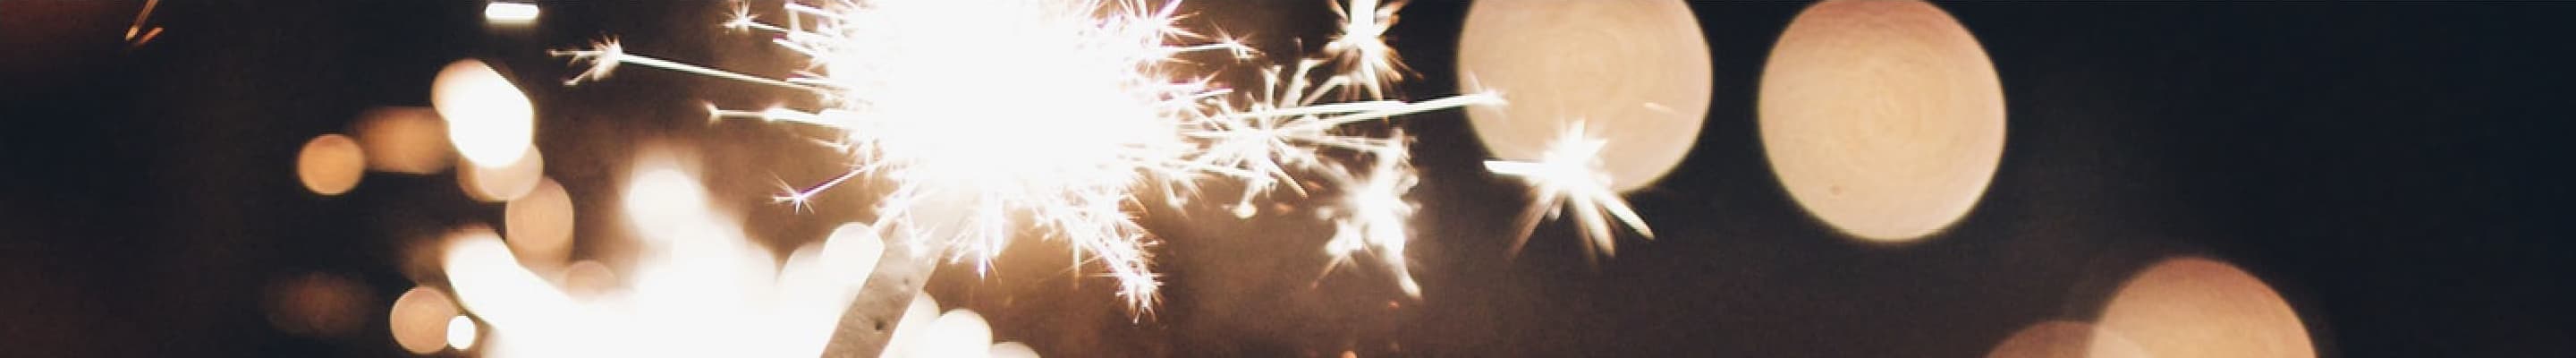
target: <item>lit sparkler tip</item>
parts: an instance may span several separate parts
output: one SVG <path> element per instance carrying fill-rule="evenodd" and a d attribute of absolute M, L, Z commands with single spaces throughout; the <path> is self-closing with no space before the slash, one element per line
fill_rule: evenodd
<path fill-rule="evenodd" d="M 723 27 L 736 31 L 747 31 L 752 25 L 757 24 L 756 16 L 752 14 L 748 4 L 737 4 L 736 8 L 727 16 L 727 21 L 723 23 Z"/>
<path fill-rule="evenodd" d="M 1535 230 L 1535 226 L 1541 218 L 1553 219 L 1564 213 L 1572 213 L 1586 243 L 1586 250 L 1598 249 L 1605 255 L 1615 254 L 1613 219 L 1647 239 L 1653 236 L 1651 230 L 1619 193 L 1612 189 L 1610 176 L 1600 163 L 1599 154 L 1607 142 L 1587 135 L 1583 121 L 1577 121 L 1559 137 L 1536 162 L 1490 160 L 1486 162 L 1487 171 L 1500 175 L 1517 177 L 1529 185 L 1534 200 L 1520 219 L 1523 230 L 1511 246 L 1511 251 L 1517 252 Z"/>
<path fill-rule="evenodd" d="M 559 50 L 549 51 L 552 55 L 562 57 L 571 57 L 574 63 L 586 62 L 590 63 L 590 68 L 564 82 L 566 86 L 576 85 L 585 80 L 596 81 L 603 79 L 611 73 L 624 59 L 624 53 L 616 38 L 607 38 L 593 42 L 591 48 L 587 50 Z"/>
<path fill-rule="evenodd" d="M 1341 63 L 1348 80 L 1342 85 L 1357 90 L 1345 93 L 1354 97 L 1364 95 L 1368 98 L 1385 98 L 1385 88 L 1410 77 L 1410 70 L 1383 37 L 1397 20 L 1396 12 L 1405 4 L 1400 0 L 1381 3 L 1377 0 L 1351 0 L 1347 9 L 1339 3 L 1333 3 L 1335 12 L 1343 17 L 1342 33 L 1326 44 L 1324 51 Z"/>

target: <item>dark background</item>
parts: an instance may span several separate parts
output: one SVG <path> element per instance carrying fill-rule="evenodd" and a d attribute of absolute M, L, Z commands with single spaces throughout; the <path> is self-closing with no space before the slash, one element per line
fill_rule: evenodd
<path fill-rule="evenodd" d="M 1714 57 L 1716 93 L 1694 153 L 1656 188 L 1630 197 L 1661 236 L 1652 242 L 1623 237 L 1619 256 L 1588 266 L 1567 224 L 1543 224 L 1524 253 L 1505 252 L 1522 198 L 1513 182 L 1480 174 L 1481 147 L 1456 111 L 1406 118 L 1424 175 L 1412 257 L 1425 297 L 1406 301 L 1375 268 L 1323 272 L 1322 225 L 1293 217 L 1230 221 L 1214 209 L 1149 211 L 1148 223 L 1165 237 L 1166 305 L 1136 324 L 1107 294 L 1111 283 L 1069 270 L 1052 244 L 1021 245 L 987 277 L 951 266 L 930 287 L 946 306 L 984 312 L 999 339 L 1023 341 L 1052 356 L 1557 356 L 1977 356 L 2019 327 L 2048 319 L 2089 320 L 2125 276 L 2162 257 L 2190 254 L 2227 260 L 2264 279 L 2292 303 L 2324 356 L 2558 356 L 2576 353 L 2569 286 L 2570 129 L 2575 95 L 2576 3 L 1942 4 L 1982 41 L 2002 79 L 2010 120 L 2003 162 L 1981 204 L 1950 231 L 1913 245 L 1879 246 L 1843 238 L 1799 210 L 1767 172 L 1751 107 L 1766 51 L 1802 3 L 1694 2 Z M 384 310 L 402 290 L 441 278 L 403 265 L 404 255 L 457 225 L 499 222 L 500 208 L 460 196 L 450 175 L 371 174 L 347 196 L 310 195 L 293 176 L 295 152 L 311 136 L 344 131 L 360 110 L 383 105 L 426 105 L 431 78 L 444 63 L 471 56 L 495 63 L 537 103 L 548 172 L 577 198 L 584 254 L 623 232 L 613 210 L 624 163 L 637 148 L 674 143 L 704 155 L 714 187 L 764 241 L 800 243 L 858 215 L 864 194 L 827 195 L 823 211 L 800 214 L 762 201 L 775 180 L 815 181 L 838 170 L 834 153 L 793 143 L 825 132 L 749 124 L 706 124 L 696 108 L 707 102 L 758 107 L 778 92 L 632 67 L 597 85 L 553 86 L 578 69 L 542 52 L 614 34 L 633 52 L 778 76 L 796 65 L 748 37 L 718 31 L 724 3 L 551 2 L 533 29 L 485 29 L 477 1 L 167 1 L 151 16 L 162 37 L 130 51 L 119 39 L 141 2 L 0 0 L 0 227 L 0 356 L 399 356 L 384 331 Z M 261 307 L 269 283 L 315 271 L 354 278 L 372 290 L 360 331 L 341 337 L 300 337 L 272 330 Z M 1415 98 L 1455 92 L 1451 53 L 1466 2 L 1423 1 L 1407 8 L 1392 40 L 1423 78 L 1404 86 Z M 1330 18 L 1321 1 L 1203 1 L 1191 6 L 1279 52 L 1324 40 Z"/>

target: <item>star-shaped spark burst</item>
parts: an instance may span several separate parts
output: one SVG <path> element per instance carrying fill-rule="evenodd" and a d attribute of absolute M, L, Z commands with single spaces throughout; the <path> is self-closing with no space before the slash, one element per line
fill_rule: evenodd
<path fill-rule="evenodd" d="M 1517 177 L 1529 185 L 1533 201 L 1520 217 L 1521 233 L 1511 246 L 1511 251 L 1516 252 L 1524 245 L 1542 217 L 1553 219 L 1566 211 L 1572 211 L 1586 241 L 1585 250 L 1591 251 L 1597 248 L 1602 255 L 1615 255 L 1614 231 L 1609 220 L 1614 218 L 1646 238 L 1653 238 L 1652 231 L 1612 186 L 1610 174 L 1603 168 L 1600 155 L 1608 141 L 1587 136 L 1585 123 L 1577 121 L 1554 141 L 1535 163 L 1490 159 L 1485 166 L 1494 174 Z"/>
<path fill-rule="evenodd" d="M 1328 269 L 1350 261 L 1352 255 L 1366 249 L 1383 261 L 1397 279 L 1399 287 L 1410 297 L 1420 297 L 1420 287 L 1410 274 L 1406 261 L 1405 248 L 1409 239 L 1409 219 L 1420 206 L 1403 198 L 1418 182 L 1419 177 L 1410 169 L 1404 142 L 1400 139 L 1376 148 L 1370 155 L 1374 161 L 1365 177 L 1343 172 L 1330 172 L 1334 181 L 1346 190 L 1338 205 L 1319 212 L 1325 217 L 1334 221 L 1335 234 L 1327 244 L 1327 253 L 1333 257 Z M 1400 131 L 1395 137 L 1402 138 Z"/>
<path fill-rule="evenodd" d="M 807 58 L 807 69 L 792 78 L 771 79 L 631 54 L 609 40 L 587 49 L 554 52 L 594 66 L 567 83 L 599 80 L 621 64 L 640 65 L 798 91 L 823 100 L 823 110 L 710 110 L 714 117 L 825 126 L 844 131 L 835 145 L 847 149 L 858 164 L 841 176 L 779 196 L 779 200 L 805 206 L 815 193 L 855 180 L 883 180 L 895 189 L 876 200 L 876 229 L 921 247 L 944 249 L 951 259 L 987 263 L 1026 227 L 1072 242 L 1078 261 L 1102 265 L 1136 312 L 1150 308 L 1158 284 L 1147 249 L 1156 239 L 1134 220 L 1139 191 L 1160 187 L 1176 206 L 1196 191 L 1196 181 L 1210 178 L 1240 180 L 1248 185 L 1236 210 L 1248 217 L 1251 199 L 1284 186 L 1304 193 L 1293 174 L 1330 168 L 1315 152 L 1329 148 L 1378 154 L 1382 158 L 1371 179 L 1411 176 L 1394 139 L 1342 133 L 1342 125 L 1473 104 L 1500 104 L 1495 94 L 1471 94 L 1418 102 L 1379 100 L 1328 103 L 1318 100 L 1332 91 L 1364 92 L 1381 99 L 1381 86 L 1402 78 L 1392 50 L 1379 40 L 1397 7 L 1361 0 L 1352 6 L 1372 12 L 1354 17 L 1326 52 L 1350 64 L 1316 84 L 1308 71 L 1327 60 L 1299 59 L 1284 78 L 1273 65 L 1260 93 L 1246 99 L 1207 73 L 1186 73 L 1178 55 L 1203 52 L 1232 54 L 1237 60 L 1262 60 L 1237 38 L 1203 35 L 1179 27 L 1179 0 L 836 0 L 817 5 L 789 1 L 784 25 L 763 22 L 739 8 L 723 24 L 728 29 L 773 35 L 772 44 Z M 1401 245 L 1401 220 L 1370 213 L 1366 232 L 1394 231 L 1393 239 L 1358 239 Z M 1400 188 L 1374 188 L 1367 191 L 1400 202 Z M 1402 266 L 1399 246 L 1386 253 L 1392 265 Z"/>
<path fill-rule="evenodd" d="M 1394 49 L 1385 42 L 1384 35 L 1397 20 L 1396 12 L 1404 5 L 1402 0 L 1389 1 L 1380 6 L 1380 0 L 1350 0 L 1347 7 L 1335 2 L 1333 10 L 1344 19 L 1340 34 L 1326 44 L 1323 50 L 1341 62 L 1351 84 L 1364 91 L 1351 94 L 1364 94 L 1370 98 L 1384 98 L 1384 87 L 1405 78 L 1407 70 Z"/>

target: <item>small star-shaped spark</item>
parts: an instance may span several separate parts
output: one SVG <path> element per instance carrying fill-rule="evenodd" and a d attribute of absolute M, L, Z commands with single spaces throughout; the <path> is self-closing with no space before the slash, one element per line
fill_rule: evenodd
<path fill-rule="evenodd" d="M 1610 175 L 1602 166 L 1599 155 L 1608 141 L 1587 136 L 1584 125 L 1579 121 L 1551 144 L 1536 162 L 1489 160 L 1485 165 L 1491 173 L 1519 178 L 1530 186 L 1533 202 L 1520 218 L 1521 233 L 1511 246 L 1512 252 L 1518 252 L 1528 239 L 1542 215 L 1547 219 L 1553 219 L 1567 211 L 1571 211 L 1586 240 L 1585 250 L 1590 251 L 1597 247 L 1603 255 L 1615 255 L 1614 232 L 1609 221 L 1615 219 L 1649 240 L 1654 236 L 1650 229 L 1613 187 Z"/>

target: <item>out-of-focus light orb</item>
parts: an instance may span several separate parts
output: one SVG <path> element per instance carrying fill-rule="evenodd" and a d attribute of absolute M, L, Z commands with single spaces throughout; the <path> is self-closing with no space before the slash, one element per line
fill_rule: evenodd
<path fill-rule="evenodd" d="M 538 18 L 541 13 L 540 8 L 534 4 L 503 1 L 495 1 L 488 3 L 482 14 L 487 21 L 492 24 L 515 25 L 522 25 L 532 23 Z"/>
<path fill-rule="evenodd" d="M 542 153 L 530 147 L 516 160 L 498 165 L 488 165 L 481 163 L 469 163 L 458 166 L 458 177 L 460 185 L 470 198 L 485 202 L 503 202 L 516 200 L 531 193 L 545 179 L 543 171 L 544 163 Z"/>
<path fill-rule="evenodd" d="M 556 181 L 541 178 L 530 192 L 506 204 L 504 222 L 505 238 L 515 255 L 523 265 L 534 268 L 561 267 L 570 256 L 573 243 L 574 217 L 573 203 L 567 191 Z"/>
<path fill-rule="evenodd" d="M 447 340 L 450 347 L 460 351 L 470 349 L 477 340 L 478 329 L 475 322 L 467 316 L 460 315 L 454 317 L 448 321 L 446 331 Z"/>
<path fill-rule="evenodd" d="M 663 227 L 675 222 L 696 222 L 706 220 L 700 215 L 707 211 L 708 204 L 702 187 L 698 185 L 694 176 L 672 164 L 639 164 L 639 169 L 631 177 L 622 199 L 626 215 L 632 223 L 640 227 Z"/>
<path fill-rule="evenodd" d="M 1762 75 L 1758 104 L 1760 134 L 1769 161 L 1782 185 L 1808 212 L 1848 234 L 1876 242 L 1907 242 L 1938 232 L 1964 217 L 1982 196 L 1998 166 L 2005 138 L 2005 106 L 1997 74 L 1977 40 L 1953 18 L 1932 4 L 1916 1 L 1835 0 L 1812 5 L 1795 18 L 1776 42 Z"/>
<path fill-rule="evenodd" d="M 1514 161 L 1535 161 L 1578 120 L 1588 127 L 1586 132 L 1608 142 L 1599 157 L 1613 189 L 1625 192 L 1645 188 L 1679 164 L 1695 142 L 1707 112 L 1713 84 L 1710 54 L 1695 17 L 1685 2 L 1676 0 L 1630 1 L 1488 0 L 1473 2 L 1464 26 L 1457 58 L 1463 88 L 1498 90 L 1509 105 L 1466 108 L 1478 136 L 1493 156 Z"/>
<path fill-rule="evenodd" d="M 822 261 L 829 265 L 824 270 L 834 273 L 839 279 L 837 284 L 856 286 L 863 285 L 882 257 L 885 247 L 883 240 L 872 227 L 861 223 L 848 223 L 837 228 L 828 235 L 821 250 Z"/>
<path fill-rule="evenodd" d="M 993 342 L 990 326 L 980 315 L 970 310 L 956 309 L 940 315 L 931 324 L 931 330 L 914 353 L 915 357 L 979 357 L 988 353 Z"/>
<path fill-rule="evenodd" d="M 594 261 L 585 260 L 568 264 L 558 280 L 567 296 L 580 300 L 590 300 L 606 296 L 621 286 L 617 275 L 604 264 Z"/>
<path fill-rule="evenodd" d="M 354 132 L 358 143 L 362 146 L 368 168 L 378 171 L 413 174 L 431 174 L 446 170 L 453 163 L 454 151 L 448 142 L 447 125 L 433 109 L 425 107 L 377 107 L 363 112 L 355 124 Z"/>
<path fill-rule="evenodd" d="M 2090 323 L 2067 321 L 2045 321 L 2028 326 L 2012 334 L 1987 353 L 1986 358 L 2147 358 L 2152 357 L 2136 344 L 2111 331 L 2101 329 Z"/>
<path fill-rule="evenodd" d="M 457 151 L 471 162 L 488 167 L 515 162 L 530 149 L 534 136 L 534 109 L 529 99 L 507 79 L 482 61 L 467 59 L 448 64 L 436 77 L 431 95 L 432 105 L 447 124 L 448 138 Z"/>
<path fill-rule="evenodd" d="M 992 345 L 987 354 L 989 358 L 1040 358 L 1041 356 L 1031 347 L 1025 344 L 1018 342 L 1003 342 Z"/>
<path fill-rule="evenodd" d="M 406 350 L 416 354 L 429 354 L 437 352 L 446 345 L 446 331 L 447 321 L 459 313 L 458 307 L 446 294 L 435 288 L 423 286 L 414 288 L 406 292 L 395 301 L 389 315 L 389 323 L 391 334 L 396 342 Z"/>
<path fill-rule="evenodd" d="M 324 134 L 308 141 L 301 149 L 297 164 L 297 174 L 303 185 L 314 193 L 325 195 L 339 195 L 353 189 L 363 177 L 366 166 L 366 157 L 360 144 L 350 137 L 340 134 Z"/>
<path fill-rule="evenodd" d="M 881 353 L 881 357 L 890 358 L 915 357 L 932 350 L 922 348 L 933 330 L 931 326 L 940 316 L 937 303 L 933 297 L 926 293 L 917 294 L 898 321 L 893 333 L 889 335 L 887 346 Z"/>
<path fill-rule="evenodd" d="M 2157 357 L 2312 357 L 2316 355 L 2302 321 L 2286 300 L 2259 279 L 2229 264 L 2204 258 L 2182 257 L 2159 262 L 2129 279 L 2109 303 L 2098 322 L 2104 330 L 2115 331 Z"/>
<path fill-rule="evenodd" d="M 348 277 L 321 273 L 311 273 L 274 282 L 269 288 L 266 302 L 268 318 L 273 327 L 287 333 L 306 337 L 325 338 L 345 337 L 358 330 L 366 321 L 367 303 L 374 301 L 362 283 Z"/>

